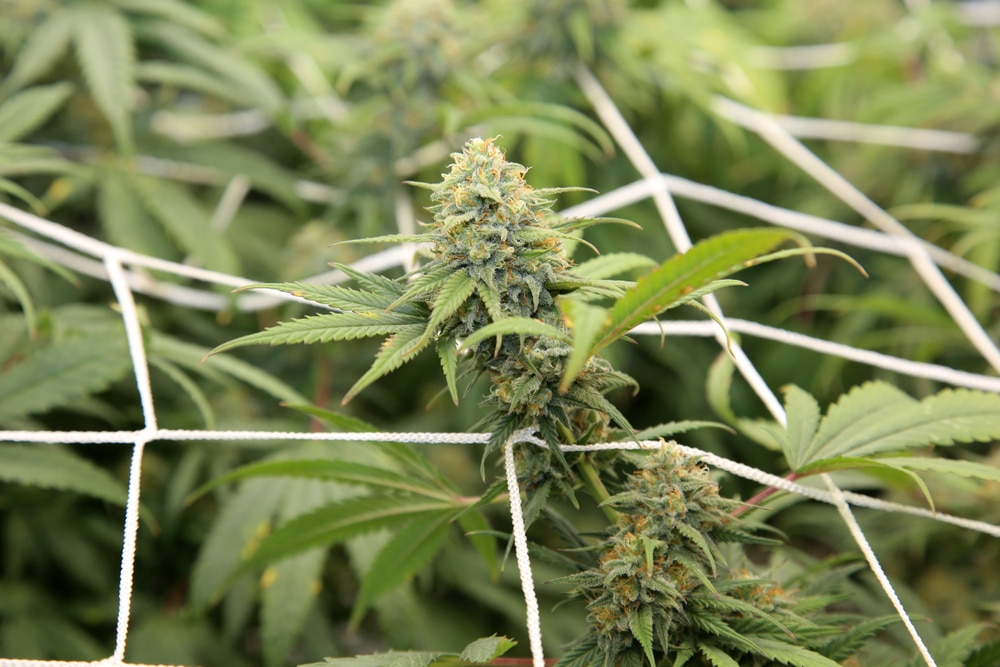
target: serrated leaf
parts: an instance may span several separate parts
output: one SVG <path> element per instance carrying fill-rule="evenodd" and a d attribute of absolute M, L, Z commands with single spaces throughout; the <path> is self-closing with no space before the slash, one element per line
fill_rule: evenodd
<path fill-rule="evenodd" d="M 261 631 L 264 648 L 264 661 L 268 666 L 282 664 L 301 633 L 308 613 L 321 587 L 322 577 L 326 554 L 323 549 L 314 549 L 274 564 L 265 571 L 261 578 Z M 313 483 L 283 484 L 284 491 L 278 519 L 283 520 L 306 513 L 328 502 L 332 494 L 329 485 Z"/>
<path fill-rule="evenodd" d="M 124 171 L 111 168 L 102 171 L 97 184 L 97 211 L 108 240 L 117 245 L 132 250 L 167 259 L 176 259 L 177 254 L 173 249 L 173 244 L 164 232 L 163 228 L 155 221 L 146 209 L 130 175 Z"/>
<path fill-rule="evenodd" d="M 245 95 L 229 81 L 201 68 L 174 62 L 155 61 L 137 62 L 135 73 L 136 81 L 152 83 L 161 86 L 179 88 L 226 100 L 237 106 L 242 106 L 245 102 Z M 158 126 L 158 130 L 164 134 L 170 134 L 169 129 L 165 130 Z"/>
<path fill-rule="evenodd" d="M 454 503 L 415 499 L 411 496 L 376 496 L 350 499 L 329 504 L 310 513 L 288 521 L 266 537 L 244 563 L 244 569 L 266 564 L 313 548 L 330 546 L 356 536 L 384 528 L 394 528 L 418 519 L 439 515 L 443 512 L 454 510 Z"/>
<path fill-rule="evenodd" d="M 653 651 L 653 620 L 652 611 L 649 604 L 645 604 L 640 606 L 637 610 L 630 611 L 627 618 L 629 630 L 640 644 L 649 663 L 650 667 L 656 667 L 656 662 Z"/>
<path fill-rule="evenodd" d="M 279 400 L 293 404 L 307 403 L 308 399 L 287 384 L 255 365 L 247 363 L 232 356 L 219 354 L 213 357 L 209 365 L 202 362 L 209 352 L 207 348 L 180 341 L 159 332 L 151 332 L 152 350 L 159 353 L 190 370 L 214 379 L 212 375 L 220 371 L 247 384 L 263 391 Z"/>
<path fill-rule="evenodd" d="M 1000 482 L 1000 468 L 993 465 L 971 461 L 950 459 L 922 457 L 887 457 L 874 459 L 861 459 L 865 460 L 871 460 L 908 470 L 917 470 L 962 476 L 990 481 Z"/>
<path fill-rule="evenodd" d="M 670 422 L 647 428 L 637 432 L 637 438 L 641 440 L 650 440 L 660 438 L 666 438 L 700 428 L 719 428 L 732 431 L 729 427 L 724 424 L 718 422 L 694 420 L 679 420 L 681 421 Z"/>
<path fill-rule="evenodd" d="M 609 310 L 597 306 L 593 306 L 573 299 L 563 299 L 559 305 L 567 325 L 572 332 L 572 347 L 571 352 L 566 361 L 563 375 L 559 387 L 559 391 L 565 393 L 584 367 L 591 356 L 590 352 L 593 342 L 605 325 Z"/>
<path fill-rule="evenodd" d="M 127 497 L 125 486 L 106 471 L 93 463 L 60 446 L 44 444 L 23 445 L 19 444 L 4 444 L 0 449 L 0 480 L 8 483 L 77 493 L 100 499 L 124 507 Z"/>
<path fill-rule="evenodd" d="M 359 271 L 345 264 L 331 262 L 330 266 L 341 271 L 357 282 L 366 290 L 376 295 L 387 297 L 393 302 L 407 290 L 405 286 L 396 281 L 381 275 Z"/>
<path fill-rule="evenodd" d="M 448 535 L 449 523 L 455 514 L 454 509 L 416 519 L 392 537 L 380 551 L 363 580 L 352 610 L 349 627 L 356 628 L 365 613 L 375 599 L 408 580 L 428 563 L 441 549 Z"/>
<path fill-rule="evenodd" d="M 573 267 L 571 272 L 578 277 L 595 280 L 604 279 L 630 271 L 655 268 L 658 263 L 644 254 L 625 252 L 605 254 L 591 259 Z"/>
<path fill-rule="evenodd" d="M 327 554 L 318 549 L 291 557 L 270 567 L 263 577 L 263 589 L 261 593 L 261 636 L 265 665 L 275 666 L 283 664 L 288 654 L 298 639 L 309 611 L 321 586 L 322 573 Z"/>
<path fill-rule="evenodd" d="M 822 420 L 813 440 L 793 463 L 793 470 L 803 470 L 820 465 L 824 459 L 840 457 L 862 457 L 932 445 L 950 445 L 956 442 L 983 441 L 1000 438 L 1000 395 L 961 389 L 943 391 L 919 402 L 884 382 L 871 382 L 855 388 L 829 409 L 827 416 Z"/>
<path fill-rule="evenodd" d="M 422 234 L 388 234 L 379 236 L 345 240 L 335 243 L 334 245 L 360 244 L 367 243 L 415 243 L 426 242 L 429 236 Z"/>
<path fill-rule="evenodd" d="M 309 404 L 285 404 L 285 407 L 302 412 L 336 427 L 342 431 L 351 432 L 374 432 L 378 430 L 372 425 L 357 418 L 313 405 Z"/>
<path fill-rule="evenodd" d="M 457 383 L 457 370 L 458 360 L 457 339 L 454 337 L 443 337 L 436 342 L 436 348 L 443 373 L 446 379 L 448 390 L 454 405 L 459 405 L 459 397 Z"/>
<path fill-rule="evenodd" d="M 406 493 L 444 501 L 454 501 L 454 497 L 437 486 L 430 485 L 413 476 L 399 473 L 379 467 L 349 461 L 316 459 L 283 459 L 250 464 L 229 472 L 210 481 L 194 492 L 188 502 L 192 502 L 214 488 L 237 481 L 258 477 L 290 477 L 340 482 L 346 484 L 364 486 L 388 492 Z"/>
<path fill-rule="evenodd" d="M 209 36 L 222 37 L 227 33 L 225 27 L 211 15 L 193 6 L 179 0 L 114 0 L 114 4 L 130 11 L 166 19 L 172 23 L 185 26 Z"/>
<path fill-rule="evenodd" d="M 66 81 L 45 86 L 39 86 L 21 91 L 0 105 L 0 143 L 17 141 L 45 123 L 66 101 L 73 92 L 73 86 Z"/>
<path fill-rule="evenodd" d="M 393 300 L 380 294 L 334 285 L 324 285 L 300 282 L 287 282 L 285 283 L 257 283 L 242 287 L 237 291 L 243 291 L 255 289 L 270 289 L 302 298 L 327 307 L 354 312 L 363 312 L 372 313 L 385 311 Z M 413 309 L 400 308 L 396 311 L 408 314 L 415 314 Z"/>
<path fill-rule="evenodd" d="M 427 667 L 446 654 L 440 653 L 409 651 L 381 653 L 356 656 L 352 658 L 326 658 L 322 663 L 310 663 L 299 667 Z"/>
<path fill-rule="evenodd" d="M 207 397 L 198 385 L 181 369 L 159 355 L 149 355 L 149 364 L 163 373 L 177 384 L 190 399 L 197 409 L 202 419 L 204 428 L 210 430 L 215 428 L 215 419 L 213 410 Z"/>
<path fill-rule="evenodd" d="M 706 383 L 706 398 L 713 411 L 725 421 L 752 440 L 772 450 L 781 450 L 782 428 L 773 421 L 758 419 L 746 419 L 737 417 L 730 404 L 729 395 L 734 367 L 731 356 L 726 352 L 721 352 L 710 367 Z"/>
<path fill-rule="evenodd" d="M 738 662 L 721 649 L 710 644 L 704 643 L 699 643 L 698 650 L 709 662 L 714 667 L 740 667 Z"/>
<path fill-rule="evenodd" d="M 465 339 L 462 343 L 461 349 L 472 349 L 483 341 L 497 336 L 512 335 L 545 336 L 566 342 L 570 342 L 570 338 L 566 333 L 555 327 L 536 319 L 520 317 L 507 317 L 497 321 L 493 322 L 479 329 Z"/>
<path fill-rule="evenodd" d="M 427 327 L 427 336 L 435 335 L 437 328 L 451 317 L 466 302 L 476 289 L 476 280 L 465 271 L 455 271 L 441 286 L 433 305 Z"/>
<path fill-rule="evenodd" d="M 30 336 L 34 336 L 36 332 L 36 312 L 28 289 L 15 272 L 4 263 L 0 261 L 0 283 L 10 291 L 21 306 L 23 312 L 25 324 Z"/>
<path fill-rule="evenodd" d="M 17 58 L 9 74 L 0 85 L 0 99 L 21 87 L 45 75 L 64 54 L 69 44 L 73 28 L 73 12 L 69 10 L 58 10 L 50 13 L 32 32 L 25 43 L 17 52 Z"/>
<path fill-rule="evenodd" d="M 246 555 L 240 548 L 254 547 L 270 529 L 273 516 L 277 513 L 285 492 L 283 485 L 272 480 L 256 479 L 245 483 L 224 503 L 201 546 L 191 572 L 190 603 L 193 608 L 200 611 L 215 603 Z"/>
<path fill-rule="evenodd" d="M 487 663 L 503 655 L 512 648 L 517 645 L 517 642 L 506 637 L 494 635 L 490 637 L 477 639 L 467 645 L 462 651 L 459 656 L 460 661 L 479 663 Z"/>
<path fill-rule="evenodd" d="M 468 506 L 459 514 L 457 519 L 470 542 L 482 558 L 493 581 L 498 581 L 500 574 L 500 566 L 497 551 L 496 537 L 486 533 L 490 530 L 490 523 L 477 511 L 469 511 Z"/>
<path fill-rule="evenodd" d="M 293 173 L 283 166 L 267 157 L 264 153 L 234 143 L 213 141 L 180 147 L 170 153 L 180 160 L 192 162 L 219 170 L 230 176 L 243 175 L 259 190 L 268 194 L 292 211 L 304 216 L 306 214 L 303 202 L 296 189 L 296 179 Z"/>
<path fill-rule="evenodd" d="M 671 307 L 687 294 L 738 271 L 754 260 L 781 243 L 797 237 L 793 232 L 776 229 L 744 229 L 722 233 L 700 242 L 686 253 L 673 256 L 651 273 L 639 279 L 635 287 L 629 290 L 609 311 L 609 320 L 589 353 L 594 354 L 624 335 L 635 326 Z"/>
<path fill-rule="evenodd" d="M 153 178 L 144 177 L 136 179 L 146 207 L 184 251 L 188 253 L 204 267 L 235 275 L 239 275 L 239 260 L 229 243 L 211 224 L 209 216 L 202 205 L 185 187 Z"/>
<path fill-rule="evenodd" d="M 0 375 L 0 424 L 31 414 L 37 414 L 72 402 L 105 389 L 113 382 L 127 376 L 130 371 L 130 361 L 123 334 L 120 329 L 87 333 L 56 342 L 30 356 L 26 360 L 8 367 Z"/>
<path fill-rule="evenodd" d="M 965 664 L 965 667 L 992 667 L 1000 663 L 1000 639 L 995 639 L 989 643 L 980 647 L 974 652 L 969 657 Z"/>
<path fill-rule="evenodd" d="M 573 232 L 585 229 L 600 224 L 619 224 L 632 227 L 636 229 L 643 229 L 640 225 L 630 220 L 620 218 L 608 217 L 595 217 L 593 218 L 562 218 L 552 225 L 552 228 L 560 230 L 562 232 Z"/>
<path fill-rule="evenodd" d="M 809 446 L 815 434 L 820 421 L 820 406 L 813 396 L 794 385 L 789 385 L 783 388 L 785 400 L 785 408 L 787 416 L 787 427 L 781 438 L 781 446 L 787 461 L 797 460 L 797 452 Z"/>
<path fill-rule="evenodd" d="M 399 367 L 420 353 L 429 344 L 430 339 L 423 335 L 425 328 L 420 325 L 410 325 L 401 328 L 384 342 L 373 364 L 365 374 L 358 380 L 344 396 L 341 404 L 346 404 L 363 389 Z"/>
<path fill-rule="evenodd" d="M 111 126 L 119 150 L 127 154 L 131 153 L 132 146 L 131 111 L 130 106 L 135 85 L 134 78 L 135 49 L 131 27 L 121 14 L 108 5 L 88 4 L 75 5 L 73 15 L 73 31 L 78 61 L 91 95 Z"/>
<path fill-rule="evenodd" d="M 793 667 L 840 667 L 840 663 L 834 661 L 804 647 L 779 641 L 765 637 L 754 636 L 753 640 L 763 654 L 770 660 Z"/>
<path fill-rule="evenodd" d="M 165 21 L 155 20 L 144 23 L 144 31 L 148 38 L 158 43 L 174 54 L 179 60 L 192 63 L 210 70 L 230 82 L 233 88 L 242 91 L 245 105 L 259 108 L 266 114 L 273 117 L 281 111 L 284 103 L 281 91 L 272 79 L 248 59 L 219 47 L 181 26 Z"/>
<path fill-rule="evenodd" d="M 281 322 L 264 330 L 223 343 L 211 351 L 211 355 L 250 345 L 316 344 L 392 334 L 402 334 L 410 339 L 418 337 L 426 330 L 424 324 L 412 316 L 389 312 L 371 315 L 360 313 L 325 313 Z"/>

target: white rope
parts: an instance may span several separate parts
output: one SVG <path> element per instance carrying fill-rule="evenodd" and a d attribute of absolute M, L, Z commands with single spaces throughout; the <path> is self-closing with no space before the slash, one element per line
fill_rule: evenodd
<path fill-rule="evenodd" d="M 829 475 L 823 473 L 822 477 L 834 499 L 834 503 L 837 509 L 855 541 L 862 552 L 871 570 L 878 580 L 884 592 L 890 600 L 928 667 L 936 667 L 936 663 L 909 617 L 862 530 L 855 518 L 842 492 L 833 482 Z"/>
<path fill-rule="evenodd" d="M 714 104 L 715 112 L 733 122 L 754 131 L 783 155 L 801 168 L 821 185 L 883 231 L 910 241 L 916 239 L 912 232 L 871 200 L 852 184 L 793 137 L 770 116 L 728 99 L 719 97 Z M 974 346 L 993 368 L 1000 371 L 1000 350 L 930 258 L 922 246 L 911 242 L 906 245 L 908 257 L 913 268 Z"/>
<path fill-rule="evenodd" d="M 545 667 L 538 602 L 534 588 L 531 564 L 522 509 L 513 449 L 515 444 L 515 438 L 511 437 L 504 447 L 505 472 L 508 491 L 515 552 L 521 586 L 526 605 L 526 622 L 532 659 L 534 667 Z"/>

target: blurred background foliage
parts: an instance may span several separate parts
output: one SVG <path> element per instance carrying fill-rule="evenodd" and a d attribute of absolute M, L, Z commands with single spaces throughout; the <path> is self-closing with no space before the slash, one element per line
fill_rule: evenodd
<path fill-rule="evenodd" d="M 384 248 L 333 242 L 395 231 L 428 201 L 401 181 L 436 181 L 451 153 L 470 135 L 499 136 L 511 159 L 527 164 L 534 186 L 577 185 L 608 192 L 639 177 L 602 127 L 575 79 L 580 66 L 595 72 L 660 170 L 791 209 L 861 225 L 865 221 L 758 138 L 713 111 L 717 94 L 775 113 L 967 133 L 975 137 L 974 151 L 945 152 L 822 140 L 806 142 L 821 158 L 918 234 L 994 272 L 1000 264 L 1000 26 L 978 21 L 974 7 L 996 3 L 607 0 L 398 0 L 368 3 L 327 0 L 0 0 L 0 200 L 124 248 L 266 282 L 306 278 Z M 227 580 L 241 552 L 262 530 L 357 490 L 328 482 L 257 479 L 186 505 L 191 490 L 238 464 L 263 457 L 326 456 L 378 463 L 361 445 L 156 443 L 147 450 L 129 661 L 187 664 L 281 665 L 389 648 L 453 649 L 494 631 L 523 639 L 523 607 L 512 565 L 496 581 L 468 543 L 452 533 L 443 552 L 411 581 L 379 600 L 356 632 L 347 629 L 358 580 L 388 536 L 379 533 L 297 557 L 276 574 Z M 95 660 L 112 652 L 128 449 L 118 446 L 3 446 L 0 466 L 0 656 Z M 9 429 L 111 430 L 143 428 L 123 332 L 107 282 L 52 265 L 49 253 L 6 222 L 0 228 L 0 426 Z M 149 296 L 140 299 L 160 427 L 288 430 L 326 427 L 279 403 L 333 406 L 369 365 L 372 342 L 243 351 L 200 364 L 208 348 L 306 310 L 297 303 L 240 313 L 223 288 L 211 287 L 229 306 L 200 309 Z M 823 260 L 813 271 L 791 261 L 746 272 L 749 288 L 720 293 L 725 313 L 872 350 L 981 373 L 988 367 L 902 259 L 845 247 L 870 271 L 869 281 Z M 994 636 L 1000 601 L 997 540 L 926 521 L 871 512 L 859 516 L 928 640 L 984 622 L 979 642 Z M 704 379 L 719 350 L 712 340 L 644 338 L 606 351 L 614 365 L 639 380 L 641 393 L 614 397 L 636 428 L 679 419 L 711 419 Z M 436 397 L 443 387 L 433 356 L 425 355 L 363 393 L 346 411 L 389 431 L 462 431 L 481 418 L 474 389 L 458 409 Z M 771 387 L 795 382 L 826 404 L 860 381 L 882 378 L 921 398 L 940 386 L 764 341 L 742 341 Z M 774 567 L 854 550 L 833 508 L 791 500 L 767 518 L 800 549 L 778 557 Z M 639 251 L 661 262 L 674 251 L 650 200 L 617 211 L 645 228 L 593 227 L 587 239 L 605 251 Z M 939 509 L 996 523 L 1000 516 L 997 486 L 930 479 Z M 583 631 L 585 613 L 572 603 L 552 611 L 561 591 L 541 586 L 544 636 L 552 654 Z M 689 434 L 683 442 L 782 473 L 776 454 L 720 430 Z M 465 493 L 481 494 L 477 451 L 441 444 L 423 453 Z M 679 199 L 679 209 L 693 238 L 758 223 L 730 212 Z M 952 282 L 994 339 L 1000 338 L 997 292 L 956 276 Z M 892 499 L 921 503 L 915 489 L 872 477 L 843 482 Z M 908 664 L 913 646 L 891 632 L 869 664 Z M 856 600 L 874 616 L 888 608 L 866 575 L 858 574 Z M 748 389 L 737 383 L 732 398 L 741 415 L 764 414 Z M 746 499 L 759 489 L 727 478 L 724 489 Z M 977 444 L 971 454 L 996 462 L 996 449 Z M 494 508 L 494 527 L 507 530 L 503 508 Z M 538 582 L 561 574 L 540 562 Z M 149 271 L 167 285 L 180 279 Z M 569 192 L 564 206 L 586 198 Z"/>

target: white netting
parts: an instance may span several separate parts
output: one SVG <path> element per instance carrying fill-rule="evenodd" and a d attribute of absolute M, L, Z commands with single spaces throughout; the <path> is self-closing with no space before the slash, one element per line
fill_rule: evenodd
<path fill-rule="evenodd" d="M 770 116 L 721 98 L 714 107 L 720 116 L 751 129 L 881 230 L 873 231 L 780 208 L 660 172 L 597 80 L 586 70 L 579 71 L 576 80 L 602 122 L 641 176 L 640 180 L 563 212 L 575 216 L 597 216 L 646 198 L 653 201 L 677 250 L 684 252 L 693 245 L 672 196 L 698 200 L 833 241 L 908 258 L 914 270 L 989 364 L 1000 371 L 1000 352 L 941 273 L 941 266 L 1000 292 L 1000 276 L 917 238 L 796 140 L 793 134 L 851 141 L 871 141 L 924 149 L 967 152 L 976 145 L 969 135 Z M 142 271 L 143 267 L 210 284 L 237 287 L 253 282 L 247 279 L 183 265 L 117 248 L 15 208 L 0 203 L 0 215 L 32 234 L 20 236 L 36 252 L 76 271 L 110 281 L 125 325 L 145 426 L 139 431 L 77 432 L 0 431 L 0 441 L 40 443 L 118 443 L 132 446 L 120 579 L 120 592 L 115 650 L 112 656 L 94 663 L 0 658 L 0 667 L 124 665 L 131 604 L 132 576 L 139 516 L 140 476 L 144 446 L 152 441 L 213 441 L 319 440 L 483 444 L 486 434 L 448 433 L 336 433 L 178 430 L 158 428 L 140 324 L 133 297 L 136 292 L 187 308 L 220 310 L 234 303 L 215 292 L 158 281 Z M 701 457 L 710 465 L 769 486 L 835 505 L 908 629 L 928 666 L 934 663 L 852 515 L 849 505 L 915 514 L 1000 537 L 1000 527 L 842 491 L 824 476 L 827 489 L 808 487 L 708 453 L 685 447 L 681 451 Z M 715 299 L 707 296 L 706 305 L 729 330 L 952 385 L 1000 392 L 1000 379 L 890 356 L 810 337 L 750 321 L 727 319 Z M 512 462 L 512 447 L 541 444 L 529 433 L 517 433 L 505 449 L 517 557 L 528 613 L 528 631 L 535 666 L 543 665 L 541 634 Z M 784 423 L 785 415 L 781 404 L 741 347 L 732 344 L 735 365 L 777 421 Z M 666 322 L 661 325 L 639 326 L 634 335 L 714 336 L 724 347 L 728 342 L 724 330 L 712 322 Z M 375 271 L 411 264 L 415 248 L 400 247 L 372 255 L 354 265 L 360 270 Z M 234 304 L 241 311 L 259 310 L 289 297 L 271 292 L 240 294 Z M 144 158 L 139 165 L 162 176 L 192 176 L 189 166 Z M 237 207 L 248 186 L 238 182 L 225 190 L 219 209 Z M 414 215 L 410 202 L 402 197 L 396 207 L 402 233 L 412 231 Z M 298 191 L 303 198 L 329 200 L 330 189 L 318 184 L 302 182 Z M 593 448 L 658 447 L 658 442 L 605 444 Z M 338 282 L 346 277 L 337 271 L 307 279 L 318 282 Z M 196 177 L 211 180 L 217 175 L 202 168 Z"/>

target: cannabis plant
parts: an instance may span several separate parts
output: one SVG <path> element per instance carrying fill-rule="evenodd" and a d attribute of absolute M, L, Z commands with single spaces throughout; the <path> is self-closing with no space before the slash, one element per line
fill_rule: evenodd
<path fill-rule="evenodd" d="M 518 452 L 519 479 L 534 502 L 528 518 L 536 519 L 553 484 L 575 501 L 576 473 L 559 448 L 563 443 L 582 444 L 638 434 L 604 394 L 636 383 L 602 358 L 598 352 L 643 320 L 735 282 L 724 277 L 748 265 L 810 250 L 769 251 L 793 235 L 772 229 L 733 232 L 705 241 L 687 254 L 672 258 L 635 283 L 600 277 L 650 265 L 650 260 L 633 255 L 605 256 L 575 265 L 564 250 L 567 245 L 588 245 L 573 233 L 597 223 L 629 223 L 615 219 L 564 220 L 552 214 L 552 196 L 563 190 L 535 190 L 525 182 L 525 167 L 507 160 L 492 138 L 468 141 L 438 184 L 415 184 L 430 190 L 432 218 L 421 235 L 387 235 L 367 241 L 418 243 L 426 251 L 426 261 L 408 275 L 393 279 L 335 265 L 358 284 L 356 288 L 298 283 L 258 284 L 247 289 L 273 288 L 329 308 L 329 312 L 288 321 L 219 346 L 216 353 L 249 344 L 314 343 L 386 335 L 372 366 L 344 396 L 344 402 L 428 348 L 436 351 L 451 398 L 458 403 L 460 379 L 485 374 L 491 381 L 483 423 L 491 432 L 487 454 L 506 443 L 520 428 L 536 431 L 549 447 L 545 450 L 523 449 Z M 740 632 L 760 621 L 787 634 L 783 624 L 743 599 L 761 585 L 753 578 L 715 569 L 723 557 L 712 541 L 725 536 L 753 542 L 751 534 L 733 525 L 727 513 L 739 504 L 722 499 L 699 466 L 656 458 L 636 480 L 652 479 L 653 489 L 627 488 L 611 498 L 599 474 L 587 460 L 578 460 L 587 487 L 613 514 L 650 527 L 644 533 L 626 522 L 610 540 L 601 567 L 570 578 L 592 605 L 596 643 L 582 644 L 599 653 L 604 664 L 618 664 L 636 638 L 649 661 L 676 648 L 674 615 L 704 620 L 685 621 L 692 628 L 710 627 L 729 640 L 715 647 L 682 632 L 677 635 L 695 651 L 760 649 L 769 639 L 737 641 Z M 321 522 L 313 515 L 286 526 L 264 541 L 251 564 L 317 545 Z M 309 464 L 289 462 L 246 469 L 224 478 L 230 480 L 258 474 L 286 474 L 346 480 L 386 491 L 386 481 L 373 481 L 371 472 L 336 472 L 337 464 L 309 473 Z M 689 522 L 661 522 L 647 517 L 642 498 L 673 498 L 680 504 L 669 511 L 689 516 Z M 610 577 L 635 586 L 644 571 L 652 589 L 633 592 L 633 598 L 601 597 Z M 342 507 L 326 536 L 330 542 L 344 538 Z M 674 490 L 663 478 L 688 480 Z M 730 630 L 725 618 L 736 615 L 743 619 Z M 645 632 L 656 622 L 657 641 Z M 611 298 L 610 308 L 597 304 Z"/>

